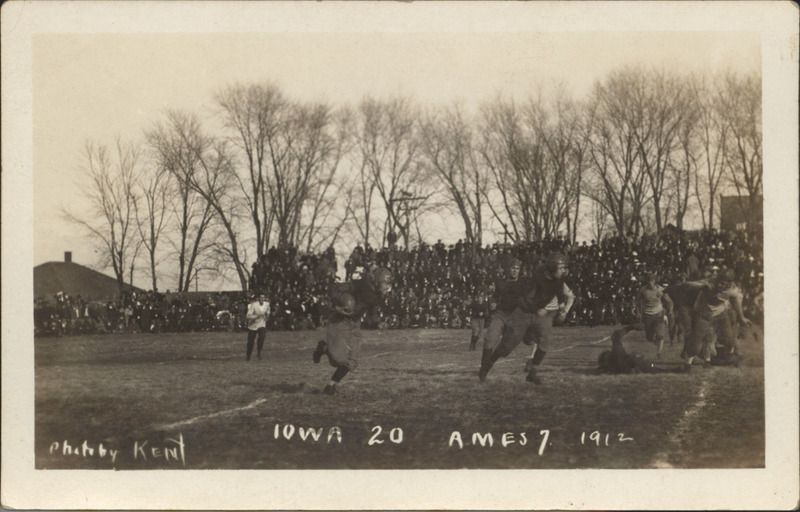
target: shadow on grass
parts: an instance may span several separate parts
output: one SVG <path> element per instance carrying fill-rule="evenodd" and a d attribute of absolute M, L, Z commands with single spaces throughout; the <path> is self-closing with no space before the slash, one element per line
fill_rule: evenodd
<path fill-rule="evenodd" d="M 654 363 L 654 365 L 648 372 L 634 372 L 618 375 L 628 375 L 651 374 L 686 373 L 682 363 L 668 364 L 670 363 L 662 364 Z M 576 368 L 562 369 L 560 371 L 561 373 L 565 373 L 589 376 L 614 375 L 610 373 L 603 373 L 598 368 L 586 367 L 581 368 L 575 367 Z"/>
<path fill-rule="evenodd" d="M 560 369 L 560 373 L 565 373 L 591 376 L 602 375 L 599 369 L 590 367 L 574 367 L 572 368 L 564 369 Z"/>

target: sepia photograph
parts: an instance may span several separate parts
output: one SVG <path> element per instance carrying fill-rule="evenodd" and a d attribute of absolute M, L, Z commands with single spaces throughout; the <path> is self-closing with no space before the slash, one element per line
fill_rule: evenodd
<path fill-rule="evenodd" d="M 800 497 L 798 431 L 798 11 L 788 2 L 550 2 L 19 2 L 4 3 L 2 13 L 3 425 L 2 505 L 9 508 L 196 509 L 796 509 Z"/>

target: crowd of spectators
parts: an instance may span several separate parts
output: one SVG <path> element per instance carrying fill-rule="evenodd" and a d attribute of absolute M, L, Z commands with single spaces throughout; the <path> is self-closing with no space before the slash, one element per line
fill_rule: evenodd
<path fill-rule="evenodd" d="M 194 294 L 195 298 L 188 298 L 180 294 L 164 294 L 151 292 L 141 293 L 133 292 L 124 294 L 116 301 L 99 301 L 86 297 L 59 294 L 51 301 L 41 298 L 37 299 L 34 310 L 35 335 L 57 335 L 123 333 L 152 333 L 220 330 L 241 330 L 241 312 L 247 303 L 243 292 L 222 292 L 210 294 Z"/>
<path fill-rule="evenodd" d="M 536 266 L 553 250 L 569 255 L 571 272 L 566 281 L 576 294 L 576 302 L 566 321 L 568 325 L 608 325 L 635 322 L 634 299 L 644 273 L 654 272 L 664 286 L 687 279 L 696 280 L 712 275 L 722 266 L 732 267 L 745 294 L 745 304 L 754 318 L 758 317 L 758 295 L 763 292 L 763 265 L 761 239 L 749 237 L 746 232 L 682 232 L 667 229 L 659 235 L 606 237 L 598 244 L 595 240 L 573 244 L 562 238 L 510 245 L 505 244 L 477 247 L 459 242 L 447 246 L 440 241 L 431 246 L 423 244 L 413 250 L 356 248 L 346 264 L 347 270 L 386 265 L 395 275 L 395 287 L 387 300 L 377 324 L 388 327 L 464 327 L 468 324 L 470 304 L 479 296 L 487 297 L 491 311 L 494 283 L 504 275 L 507 262 L 514 257 L 522 262 L 521 276 L 531 275 Z"/>
<path fill-rule="evenodd" d="M 266 328 L 273 330 L 294 330 L 318 327 L 322 321 L 321 300 L 327 296 L 330 284 L 335 281 L 337 270 L 336 253 L 332 247 L 321 253 L 299 253 L 295 247 L 280 249 L 272 247 L 252 267 L 249 289 L 253 292 L 266 292 L 270 305 L 271 312 Z"/>
<path fill-rule="evenodd" d="M 463 328 L 469 325 L 470 304 L 480 295 L 487 299 L 491 311 L 494 283 L 504 275 L 507 262 L 514 257 L 522 262 L 521 276 L 529 275 L 552 250 L 565 253 L 570 259 L 570 273 L 567 280 L 577 299 L 567 318 L 566 325 L 606 325 L 635 322 L 633 301 L 644 273 L 654 272 L 662 285 L 707 277 L 723 266 L 733 269 L 744 296 L 745 315 L 755 319 L 761 318 L 761 299 L 763 295 L 763 250 L 760 237 L 751 237 L 745 231 L 727 232 L 712 231 L 682 232 L 668 229 L 657 235 L 633 236 L 609 236 L 600 241 L 573 243 L 561 238 L 516 244 L 493 244 L 484 247 L 463 242 L 422 244 L 409 250 L 392 245 L 378 249 L 357 245 L 344 263 L 345 281 L 379 266 L 391 269 L 395 283 L 378 315 L 363 319 L 367 328 Z M 242 329 L 248 296 L 242 292 L 208 294 L 202 298 L 187 299 L 151 293 L 122 297 L 119 302 L 103 304 L 62 296 L 55 302 L 36 304 L 36 324 L 38 333 L 65 334 L 99 332 L 161 332 Z M 266 292 L 271 306 L 268 330 L 311 329 L 324 322 L 324 302 L 330 284 L 337 279 L 337 263 L 333 248 L 319 254 L 303 254 L 294 249 L 271 249 L 252 266 L 250 292 Z"/>

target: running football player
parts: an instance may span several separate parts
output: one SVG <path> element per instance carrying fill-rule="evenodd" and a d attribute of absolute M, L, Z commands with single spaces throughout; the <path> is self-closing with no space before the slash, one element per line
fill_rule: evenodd
<path fill-rule="evenodd" d="M 551 253 L 543 265 L 539 266 L 534 272 L 526 293 L 520 297 L 516 307 L 508 318 L 507 326 L 498 344 L 494 347 L 490 356 L 479 371 L 479 377 L 483 382 L 494 363 L 499 359 L 508 356 L 522 341 L 533 348 L 525 366 L 526 381 L 538 384 L 542 382 L 536 371 L 550 348 L 553 320 L 556 316 L 563 322 L 574 302 L 574 295 L 564 281 L 568 271 L 568 258 L 560 253 Z"/>
<path fill-rule="evenodd" d="M 470 306 L 470 325 L 472 331 L 469 350 L 473 352 L 476 348 L 477 342 L 484 331 L 486 318 L 489 316 L 489 305 L 485 302 L 483 292 L 478 292 Z"/>
<path fill-rule="evenodd" d="M 385 268 L 377 268 L 363 278 L 343 283 L 333 283 L 330 294 L 332 314 L 326 327 L 326 339 L 319 341 L 312 357 L 314 363 L 319 363 L 325 354 L 328 358 L 330 365 L 336 368 L 329 383 L 323 388 L 323 393 L 330 395 L 337 393 L 337 386 L 346 375 L 357 367 L 361 341 L 361 320 L 365 313 L 375 314 L 382 301 L 382 297 L 390 292 L 392 280 L 391 272 Z"/>
<path fill-rule="evenodd" d="M 661 359 L 664 341 L 669 336 L 667 318 L 672 318 L 674 305 L 669 295 L 664 293 L 664 289 L 657 284 L 655 274 L 648 272 L 645 276 L 645 283 L 638 291 L 635 302 L 635 308 L 639 319 L 639 323 L 631 325 L 629 330 L 645 331 L 647 341 L 654 343 L 657 347 L 657 358 Z"/>
<path fill-rule="evenodd" d="M 506 279 L 498 280 L 495 285 L 494 299 L 497 307 L 492 313 L 490 322 L 485 335 L 479 374 L 479 380 L 484 381 L 492 364 L 493 352 L 500 342 L 507 327 L 508 322 L 519 301 L 529 289 L 528 282 L 520 279 L 521 261 L 512 258 L 508 263 L 506 268 L 507 274 Z"/>

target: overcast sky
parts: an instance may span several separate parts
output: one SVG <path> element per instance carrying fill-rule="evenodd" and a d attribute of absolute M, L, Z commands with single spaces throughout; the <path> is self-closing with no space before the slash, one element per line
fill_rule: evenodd
<path fill-rule="evenodd" d="M 478 32 L 472 31 L 363 31 L 363 24 L 351 26 L 342 21 L 341 30 L 330 32 L 269 31 L 265 33 L 75 34 L 42 34 L 33 37 L 34 264 L 63 260 L 63 251 L 72 250 L 76 262 L 92 265 L 97 259 L 77 228 L 62 220 L 60 211 L 65 207 L 81 211 L 81 191 L 77 183 L 82 163 L 81 152 L 85 140 L 110 143 L 116 134 L 135 140 L 170 107 L 207 113 L 214 91 L 233 82 L 275 81 L 290 98 L 328 101 L 334 104 L 357 103 L 365 94 L 384 98 L 394 94 L 409 95 L 422 104 L 442 104 L 459 101 L 471 107 L 498 94 L 524 98 L 539 86 L 547 87 L 563 82 L 576 98 L 585 95 L 595 81 L 623 65 L 643 65 L 684 72 L 732 69 L 744 72 L 761 70 L 761 41 L 758 32 L 593 31 L 559 32 L 535 30 Z"/>

